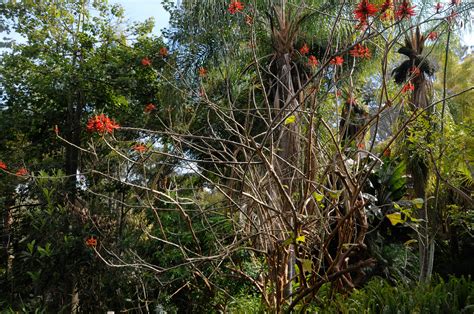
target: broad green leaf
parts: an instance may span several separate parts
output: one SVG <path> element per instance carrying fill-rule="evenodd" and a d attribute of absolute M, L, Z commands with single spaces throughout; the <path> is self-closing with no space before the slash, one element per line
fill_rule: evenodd
<path fill-rule="evenodd" d="M 286 125 L 294 123 L 296 120 L 296 116 L 294 115 L 292 115 L 287 118 L 285 120 L 284 124 Z"/>
<path fill-rule="evenodd" d="M 405 220 L 401 218 L 401 213 L 397 212 L 398 213 L 387 214 L 386 217 L 390 220 L 391 224 L 395 226 L 396 224 L 400 223 L 404 223 L 405 221 Z"/>

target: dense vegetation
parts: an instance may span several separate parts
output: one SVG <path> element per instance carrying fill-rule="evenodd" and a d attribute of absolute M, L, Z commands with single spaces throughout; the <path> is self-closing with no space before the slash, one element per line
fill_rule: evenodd
<path fill-rule="evenodd" d="M 432 313 L 466 313 L 474 310 L 473 254 L 474 132 L 473 125 L 474 55 L 458 41 L 472 15 L 474 4 L 455 0 L 450 2 L 369 0 L 343 2 L 314 0 L 185 1 L 179 6 L 162 1 L 171 16 L 170 26 L 160 37 L 152 33 L 153 20 L 127 25 L 124 10 L 103 0 L 64 0 L 60 1 L 3 1 L 0 5 L 0 29 L 15 30 L 25 41 L 5 44 L 0 65 L 0 199 L 2 218 L 0 261 L 0 311 L 5 312 L 176 312 L 205 313 L 213 312 Z"/>

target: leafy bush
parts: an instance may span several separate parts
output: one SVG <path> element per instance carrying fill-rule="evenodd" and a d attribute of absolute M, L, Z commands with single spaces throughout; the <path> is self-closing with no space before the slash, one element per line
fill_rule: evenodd
<path fill-rule="evenodd" d="M 414 286 L 402 285 L 392 286 L 385 280 L 378 278 L 373 280 L 366 285 L 363 289 L 357 290 L 349 296 L 338 295 L 332 300 L 321 306 L 317 312 L 324 313 L 431 313 L 472 313 L 474 310 L 474 283 L 471 279 L 451 277 L 446 282 L 441 279 L 438 279 L 430 285 L 422 285 Z"/>

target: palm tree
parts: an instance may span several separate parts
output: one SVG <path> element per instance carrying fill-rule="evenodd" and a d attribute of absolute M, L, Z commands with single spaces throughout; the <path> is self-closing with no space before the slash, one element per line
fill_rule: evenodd
<path fill-rule="evenodd" d="M 395 82 L 399 84 L 412 84 L 414 87 L 410 100 L 410 106 L 412 110 L 426 110 L 428 122 L 434 108 L 430 107 L 432 91 L 432 83 L 430 79 L 433 75 L 435 71 L 435 67 L 426 57 L 422 55 L 426 38 L 421 33 L 418 26 L 415 32 L 411 31 L 410 35 L 405 39 L 405 45 L 398 50 L 399 53 L 408 57 L 408 59 L 401 63 L 393 72 Z M 412 179 L 415 197 L 426 200 L 426 189 L 429 176 L 429 165 L 427 159 L 423 153 L 415 149 L 409 148 L 414 145 L 405 145 L 408 151 L 407 170 Z M 420 217 L 425 224 L 424 236 L 421 237 L 419 242 L 420 248 L 420 280 L 424 281 L 429 280 L 432 271 L 434 248 L 434 244 L 433 239 L 430 239 L 428 231 L 428 218 L 427 205 L 425 204 L 420 210 Z M 426 136 L 425 140 L 427 143 L 431 140 Z"/>

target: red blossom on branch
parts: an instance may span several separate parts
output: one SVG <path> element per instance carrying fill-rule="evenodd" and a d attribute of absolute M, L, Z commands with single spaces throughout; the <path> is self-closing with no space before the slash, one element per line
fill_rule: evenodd
<path fill-rule="evenodd" d="M 91 247 L 96 247 L 98 242 L 96 237 L 94 236 L 89 236 L 86 240 L 85 242 L 86 246 L 90 247 L 93 248 Z"/>
<path fill-rule="evenodd" d="M 365 58 L 370 59 L 371 57 L 371 53 L 368 47 L 363 46 L 360 44 L 358 44 L 349 52 L 351 56 L 359 58 Z"/>
<path fill-rule="evenodd" d="M 242 2 L 238 1 L 231 1 L 228 7 L 228 12 L 231 14 L 235 14 L 240 12 L 244 9 L 244 5 Z"/>
<path fill-rule="evenodd" d="M 438 2 L 435 7 L 436 11 L 436 13 L 437 15 L 442 8 L 443 8 L 443 4 L 442 4 Z"/>
<path fill-rule="evenodd" d="M 161 47 L 159 50 L 159 52 L 160 56 L 164 58 L 168 56 L 168 52 L 169 53 L 167 48 L 165 47 Z"/>
<path fill-rule="evenodd" d="M 415 16 L 416 14 L 414 10 L 414 8 L 417 6 L 410 6 L 410 4 L 407 0 L 403 0 L 403 1 L 398 8 L 395 14 L 396 18 L 399 20 L 401 20 L 407 17 Z"/>
<path fill-rule="evenodd" d="M 155 110 L 156 108 L 156 106 L 152 103 L 150 103 L 146 105 L 144 109 L 145 114 L 146 113 L 149 113 Z"/>
<path fill-rule="evenodd" d="M 319 63 L 316 57 L 312 55 L 308 57 L 308 64 L 313 67 L 316 67 L 318 64 Z"/>
<path fill-rule="evenodd" d="M 362 25 L 366 24 L 368 19 L 370 16 L 374 16 L 377 12 L 378 11 L 375 5 L 372 4 L 367 1 L 369 0 L 360 0 L 362 1 L 358 4 L 356 9 L 354 10 L 355 18 L 359 20 L 361 25 Z"/>
<path fill-rule="evenodd" d="M 152 62 L 151 61 L 148 57 L 144 57 L 141 61 L 142 66 L 146 67 L 151 66 Z"/>
<path fill-rule="evenodd" d="M 302 54 L 300 55 L 305 55 L 309 53 L 310 50 L 307 44 L 305 42 L 302 47 L 299 50 L 299 52 Z"/>
<path fill-rule="evenodd" d="M 2 161 L 0 161 L 0 169 L 6 171 L 7 169 L 7 165 Z"/>
<path fill-rule="evenodd" d="M 421 73 L 421 72 L 420 68 L 419 68 L 415 66 L 414 66 L 410 68 L 410 72 L 413 77 L 416 77 L 420 75 Z"/>
<path fill-rule="evenodd" d="M 108 117 L 104 114 L 102 114 L 91 117 L 88 121 L 86 128 L 88 132 L 96 132 L 101 134 L 108 133 L 113 133 L 114 129 L 116 129 L 120 128 L 120 125 L 113 120 Z"/>
<path fill-rule="evenodd" d="M 438 37 L 438 33 L 434 31 L 433 31 L 429 33 L 427 37 L 428 39 L 433 41 L 437 39 Z"/>
<path fill-rule="evenodd" d="M 141 144 L 136 144 L 133 148 L 133 150 L 140 153 L 144 153 L 147 149 L 147 147 L 145 145 Z"/>
<path fill-rule="evenodd" d="M 198 69 L 198 73 L 200 77 L 205 77 L 207 74 L 207 69 L 203 67 L 201 67 Z"/>
<path fill-rule="evenodd" d="M 344 60 L 341 56 L 337 56 L 331 60 L 330 63 L 330 64 L 338 66 L 338 65 L 342 65 L 344 61 Z"/>
<path fill-rule="evenodd" d="M 461 0 L 451 0 L 451 4 L 454 5 L 459 5 L 461 2 Z"/>
<path fill-rule="evenodd" d="M 28 174 L 28 170 L 24 168 L 20 168 L 16 173 L 17 176 L 24 176 Z"/>
<path fill-rule="evenodd" d="M 403 87 L 401 92 L 403 93 L 407 93 L 408 91 L 412 91 L 414 90 L 414 86 L 411 82 L 407 82 L 409 83 L 406 83 Z"/>

